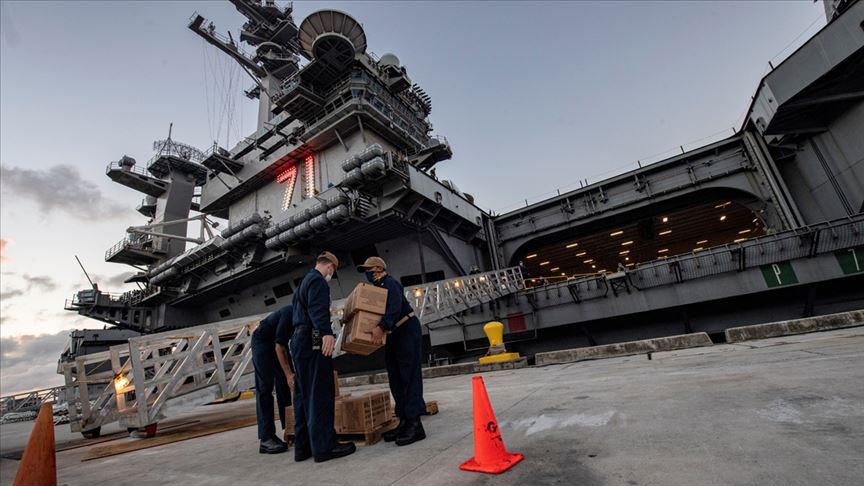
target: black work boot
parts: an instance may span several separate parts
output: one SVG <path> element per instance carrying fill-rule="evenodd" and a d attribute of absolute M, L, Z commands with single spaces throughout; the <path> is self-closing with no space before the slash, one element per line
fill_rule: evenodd
<path fill-rule="evenodd" d="M 402 431 L 407 424 L 407 420 L 400 418 L 399 425 L 395 428 L 382 434 L 382 437 L 385 442 L 391 442 L 395 441 Z"/>
<path fill-rule="evenodd" d="M 329 460 L 346 456 L 352 454 L 356 451 L 356 447 L 353 442 L 343 443 L 338 443 L 330 450 L 330 451 L 320 455 L 316 455 L 313 460 L 317 463 L 324 462 Z"/>
<path fill-rule="evenodd" d="M 266 454 L 275 454 L 282 453 L 287 451 L 287 445 L 283 442 L 275 438 L 268 438 L 260 441 L 259 449 L 259 453 Z"/>
<path fill-rule="evenodd" d="M 408 419 L 405 427 L 396 439 L 395 438 L 396 445 L 401 446 L 408 445 L 426 438 L 425 430 L 419 417 L 412 419 Z"/>

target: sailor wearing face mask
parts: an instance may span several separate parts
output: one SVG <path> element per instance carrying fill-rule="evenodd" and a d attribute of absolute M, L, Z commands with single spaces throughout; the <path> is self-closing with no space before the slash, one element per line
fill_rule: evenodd
<path fill-rule="evenodd" d="M 384 441 L 394 441 L 401 446 L 425 439 L 426 435 L 420 418 L 425 412 L 421 367 L 422 347 L 422 334 L 420 322 L 404 295 L 403 286 L 393 277 L 386 272 L 386 263 L 382 258 L 373 256 L 357 267 L 358 271 L 364 272 L 368 281 L 377 286 L 388 289 L 386 311 L 379 324 L 373 331 L 373 340 L 380 343 L 385 332 L 389 334 L 385 347 L 385 359 L 391 392 L 395 401 L 395 412 L 401 421 L 398 427 L 383 434 Z"/>
<path fill-rule="evenodd" d="M 314 456 L 315 463 L 352 454 L 356 449 L 354 443 L 337 443 L 334 425 L 335 392 L 332 354 L 334 350 L 335 342 L 331 326 L 329 282 L 338 267 L 338 259 L 332 253 L 324 252 L 317 257 L 316 265 L 304 278 L 293 298 L 293 313 L 294 333 L 290 342 L 291 355 L 294 361 L 295 375 L 295 461 L 302 461 Z"/>

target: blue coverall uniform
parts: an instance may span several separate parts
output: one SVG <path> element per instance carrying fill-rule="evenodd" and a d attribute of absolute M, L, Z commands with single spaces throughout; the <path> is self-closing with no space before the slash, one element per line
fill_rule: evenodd
<path fill-rule="evenodd" d="M 304 278 L 293 298 L 294 315 L 294 332 L 290 346 L 295 368 L 295 455 L 311 452 L 316 457 L 331 451 L 337 444 L 334 426 L 335 398 L 333 364 L 332 357 L 326 357 L 318 350 L 313 350 L 312 333 L 313 329 L 322 336 L 333 335 L 330 318 L 330 291 L 328 283 L 320 272 L 313 268 Z"/>
<path fill-rule="evenodd" d="M 425 403 L 423 397 L 423 390 L 421 364 L 422 354 L 422 331 L 419 319 L 413 315 L 396 328 L 398 321 L 414 312 L 404 295 L 404 288 L 393 276 L 387 275 L 373 284 L 388 290 L 386 311 L 380 323 L 383 330 L 391 333 L 387 336 L 385 348 L 385 360 L 391 392 L 395 401 L 395 414 L 402 419 L 416 419 L 425 413 Z"/>
<path fill-rule="evenodd" d="M 265 440 L 275 436 L 275 430 L 273 404 L 273 392 L 275 387 L 277 404 L 279 408 L 279 416 L 284 430 L 285 424 L 285 408 L 291 404 L 291 398 L 290 389 L 285 375 L 276 355 L 275 344 L 279 343 L 287 346 L 293 332 L 293 307 L 289 304 L 274 312 L 261 321 L 257 329 L 253 332 L 251 341 L 256 393 L 256 411 L 259 440 Z"/>

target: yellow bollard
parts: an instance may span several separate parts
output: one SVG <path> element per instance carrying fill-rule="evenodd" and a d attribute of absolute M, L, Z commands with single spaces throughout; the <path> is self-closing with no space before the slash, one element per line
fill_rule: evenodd
<path fill-rule="evenodd" d="M 484 364 L 514 360 L 520 358 L 519 353 L 507 353 L 503 341 L 503 336 L 504 326 L 501 322 L 493 321 L 484 325 L 483 329 L 489 341 L 490 345 L 489 351 L 486 356 L 480 358 L 480 364 Z"/>

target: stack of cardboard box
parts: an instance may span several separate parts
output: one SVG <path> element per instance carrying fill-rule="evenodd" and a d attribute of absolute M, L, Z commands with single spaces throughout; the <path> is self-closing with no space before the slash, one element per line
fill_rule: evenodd
<path fill-rule="evenodd" d="M 390 391 L 381 391 L 359 396 L 346 395 L 336 401 L 335 424 L 336 432 L 341 434 L 362 433 L 369 432 L 385 424 L 389 423 L 391 419 L 390 410 Z"/>
<path fill-rule="evenodd" d="M 350 394 L 340 394 L 338 374 L 334 371 L 335 387 L 335 406 L 334 427 L 337 434 L 361 434 L 370 432 L 390 422 L 392 418 L 392 410 L 389 391 L 370 392 L 364 395 L 354 396 Z M 285 438 L 287 440 L 294 435 L 295 421 L 293 405 L 285 408 L 286 421 Z"/>
<path fill-rule="evenodd" d="M 372 331 L 379 323 L 386 310 L 387 290 L 367 283 L 359 283 L 346 300 L 343 317 L 345 324 L 342 332 L 345 333 L 342 344 L 342 350 L 351 354 L 368 355 L 379 349 L 385 344 L 375 344 L 372 339 Z"/>

